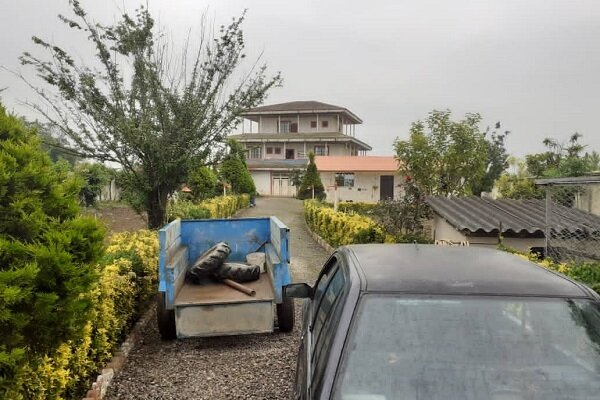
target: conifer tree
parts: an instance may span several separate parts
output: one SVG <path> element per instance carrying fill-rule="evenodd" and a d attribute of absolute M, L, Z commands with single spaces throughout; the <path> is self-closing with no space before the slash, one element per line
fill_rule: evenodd
<path fill-rule="evenodd" d="M 95 263 L 102 253 L 104 233 L 98 222 L 91 218 L 79 216 L 78 196 L 82 182 L 76 175 L 52 163 L 49 155 L 42 150 L 35 130 L 25 128 L 20 120 L 6 113 L 0 104 L 0 394 L 3 381 L 9 380 L 19 362 L 29 356 L 50 353 L 62 342 L 76 337 L 88 319 L 87 312 L 91 304 L 88 294 L 96 279 Z"/>
<path fill-rule="evenodd" d="M 309 163 L 306 172 L 303 177 L 298 193 L 298 199 L 308 199 L 313 198 L 313 192 L 314 194 L 314 198 L 321 200 L 325 198 L 324 187 L 320 178 L 320 176 L 315 163 L 315 156 L 313 152 L 309 152 Z"/>

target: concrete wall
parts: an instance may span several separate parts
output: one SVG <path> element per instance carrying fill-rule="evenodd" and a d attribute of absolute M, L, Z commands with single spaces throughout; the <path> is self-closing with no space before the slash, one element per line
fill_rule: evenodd
<path fill-rule="evenodd" d="M 495 248 L 498 244 L 498 237 L 478 236 L 470 235 L 468 236 L 463 233 L 458 231 L 454 227 L 441 217 L 435 214 L 433 220 L 433 235 L 436 240 L 462 241 L 468 241 L 471 246 L 478 246 Z M 505 237 L 503 243 L 507 246 L 523 252 L 529 252 L 532 247 L 544 247 L 545 242 L 544 238 L 525 238 Z"/>
<path fill-rule="evenodd" d="M 405 179 L 397 173 L 389 172 L 354 172 L 354 187 L 338 187 L 337 192 L 338 200 L 341 201 L 367 202 L 372 203 L 380 201 L 380 175 L 394 175 L 394 199 L 401 199 L 403 192 L 401 185 Z M 335 172 L 320 172 L 320 176 L 325 188 L 327 197 L 325 201 L 332 202 L 335 200 L 336 192 L 333 187 L 335 184 Z M 338 172 L 346 172 L 351 173 L 352 166 L 348 165 L 348 170 Z"/>
<path fill-rule="evenodd" d="M 600 216 L 600 184 L 589 184 L 584 186 L 585 190 L 580 194 L 576 196 L 575 203 L 575 207 L 580 209 L 591 213 Z"/>
<path fill-rule="evenodd" d="M 314 115 L 304 116 L 299 117 L 300 122 L 298 132 L 303 133 L 330 132 L 343 132 L 342 124 L 340 119 L 340 128 L 338 131 L 338 120 L 336 115 L 319 114 L 318 123 L 318 128 L 311 128 L 311 121 L 317 121 L 317 117 L 315 113 Z M 261 117 L 261 126 L 257 128 L 259 133 L 278 133 L 277 131 L 278 117 Z M 290 123 L 298 123 L 298 117 L 294 115 L 295 116 L 281 116 L 280 121 L 289 121 Z M 322 121 L 328 121 L 328 127 L 323 129 L 322 125 Z M 254 126 L 258 126 L 256 123 Z"/>
<path fill-rule="evenodd" d="M 261 195 L 267 195 L 267 196 L 271 194 L 271 175 L 269 171 L 250 171 L 252 177 L 254 181 L 257 191 Z"/>

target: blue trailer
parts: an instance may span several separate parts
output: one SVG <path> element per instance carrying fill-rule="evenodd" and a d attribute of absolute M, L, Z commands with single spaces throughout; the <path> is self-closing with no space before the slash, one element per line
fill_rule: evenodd
<path fill-rule="evenodd" d="M 174 220 L 159 231 L 159 285 L 157 299 L 157 317 L 159 330 L 163 339 L 228 335 L 271 332 L 275 329 L 274 319 L 277 314 L 279 331 L 292 331 L 294 322 L 294 309 L 292 300 L 282 298 L 282 287 L 291 283 L 289 267 L 289 229 L 277 217 L 255 218 L 199 220 Z M 257 292 L 253 297 L 218 282 L 209 282 L 199 285 L 186 281 L 186 273 L 189 266 L 207 250 L 217 243 L 222 241 L 229 244 L 231 251 L 227 261 L 243 262 L 249 253 L 264 252 L 266 260 L 265 271 L 258 280 L 243 284 Z"/>

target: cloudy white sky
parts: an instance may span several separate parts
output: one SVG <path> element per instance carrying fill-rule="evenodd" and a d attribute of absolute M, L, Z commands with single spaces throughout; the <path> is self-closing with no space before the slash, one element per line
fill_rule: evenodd
<path fill-rule="evenodd" d="M 364 120 L 356 135 L 373 146 L 373 154 L 392 154 L 394 138 L 407 138 L 410 122 L 425 118 L 431 109 L 451 109 L 457 119 L 467 112 L 480 112 L 488 125 L 500 120 L 511 133 L 507 144 L 510 152 L 518 156 L 542 150 L 541 140 L 546 137 L 565 139 L 575 131 L 584 134 L 583 140 L 591 149 L 600 150 L 600 135 L 595 117 L 600 113 L 600 2 L 596 0 L 411 0 L 294 0 L 225 0 L 213 1 L 191 0 L 147 0 L 153 15 L 176 38 L 183 38 L 188 31 L 196 32 L 204 11 L 218 24 L 227 22 L 247 7 L 248 13 L 244 28 L 250 56 L 262 53 L 272 71 L 282 71 L 284 85 L 271 93 L 266 104 L 296 100 L 317 100 L 347 107 Z M 0 15 L 0 64 L 10 69 L 19 69 L 17 58 L 23 51 L 33 49 L 30 38 L 33 34 L 52 39 L 85 59 L 85 40 L 73 38 L 55 15 L 68 12 L 68 0 L 3 0 Z M 34 99 L 22 83 L 4 71 L 0 71 L 0 88 L 7 87 L 1 98 L 9 109 L 20 114 L 32 115 L 18 100 Z M 122 8 L 132 10 L 140 1 L 82 0 L 84 7 L 100 21 L 111 22 Z"/>

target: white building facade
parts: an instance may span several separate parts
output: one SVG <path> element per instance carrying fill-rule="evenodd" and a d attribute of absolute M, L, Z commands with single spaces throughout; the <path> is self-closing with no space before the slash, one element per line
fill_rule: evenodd
<path fill-rule="evenodd" d="M 297 189 L 292 184 L 295 171 L 304 171 L 308 162 L 308 154 L 312 151 L 317 156 L 336 156 L 359 157 L 364 156 L 372 147 L 356 138 L 356 126 L 362 123 L 361 119 L 346 108 L 314 101 L 297 101 L 258 107 L 244 114 L 242 134 L 229 136 L 244 145 L 247 150 L 247 164 L 256 186 L 259 195 L 294 197 Z"/>

